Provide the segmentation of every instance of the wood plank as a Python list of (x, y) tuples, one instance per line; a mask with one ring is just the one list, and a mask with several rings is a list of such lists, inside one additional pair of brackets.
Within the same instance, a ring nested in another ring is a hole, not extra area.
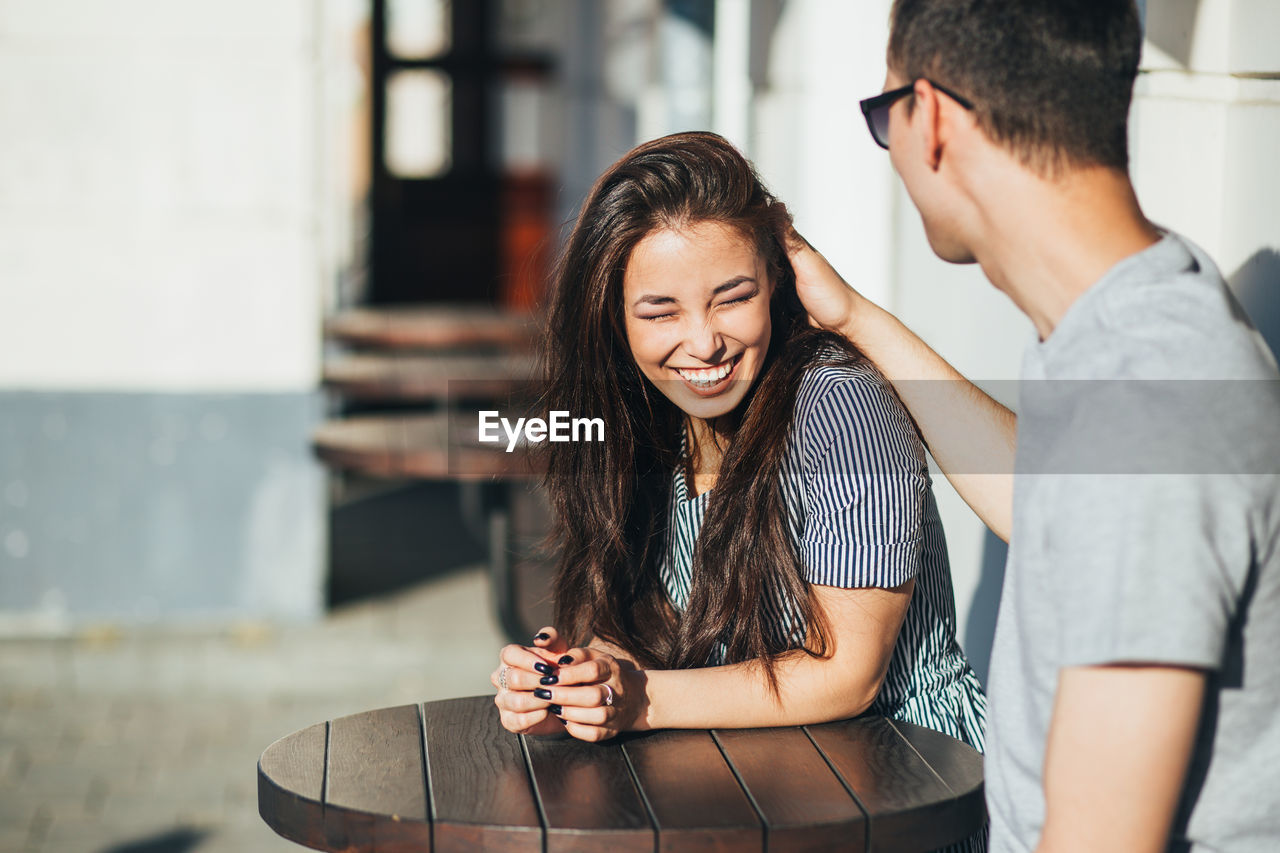
[(333, 339), (356, 345), (391, 348), (443, 349), (453, 347), (528, 347), (537, 332), (536, 322), (532, 315), (501, 311), (488, 305), (404, 305), (351, 309), (335, 315), (325, 323), (326, 334)]
[[(808, 727), (810, 735), (864, 807), (870, 818), (870, 847), (875, 850), (930, 850), (963, 838), (980, 827), (981, 823), (970, 825), (958, 819), (954, 794), (889, 721), (881, 717), (863, 717)], [(955, 741), (957, 747), (968, 748)]]
[(412, 705), (376, 710), (331, 721), (325, 791), (325, 827), (328, 843), (337, 849), (365, 847), (387, 853), (429, 850), (431, 841), (419, 706)]
[(868, 828), (866, 815), (833, 772), (800, 727), (739, 730), (715, 730), (714, 735), (765, 822), (767, 829), (766, 848), (772, 853), (786, 851), (865, 850)]
[(266, 823), (281, 836), (301, 844), (314, 847), (323, 843), (323, 793), (327, 723), (319, 723), (277, 740), (263, 752), (258, 765), (258, 787), (259, 813)]
[(430, 400), (447, 401), (467, 398), (474, 399), (506, 400), (516, 391), (527, 388), (536, 378), (537, 367), (531, 357), (512, 354), (452, 354), (418, 355), (390, 351), (390, 353), (349, 355), (325, 362), (322, 381), (329, 387), (351, 398), (374, 400)]
[(984, 780), (984, 760), (981, 753), (936, 730), (906, 722), (890, 720), (891, 724), (913, 747), (942, 779), (954, 793), (960, 795), (982, 788)]
[(443, 411), (428, 414), (363, 416), (325, 422), (312, 433), (312, 443), (315, 454), (327, 464), (376, 476), (448, 480), (484, 480), (496, 477), (514, 479), (538, 477), (530, 455), (519, 450), (507, 454), (505, 445), (481, 444), (476, 440), (477, 414), (451, 416)]
[(634, 783), (620, 745), (616, 741), (597, 744), (566, 737), (522, 737), (528, 756), (534, 787), (546, 825), (546, 852), (575, 851), (579, 853), (652, 853), (655, 847), (655, 833), (647, 812)]
[(492, 697), (470, 697), (423, 704), (423, 722), (434, 829), (434, 848), (437, 853), (495, 849), (541, 853), (543, 831), (520, 738), (502, 728)]
[(946, 735), (932, 729), (906, 722), (890, 721), (893, 726), (915, 749), (951, 790), (955, 798), (952, 819), (964, 825), (978, 827), (987, 821), (984, 782), (984, 760), (982, 754)]
[(694, 853), (698, 851), (762, 851), (764, 843), (763, 824), (708, 731), (670, 730), (649, 733), (626, 739), (622, 744), (658, 829), (658, 850), (664, 853)]

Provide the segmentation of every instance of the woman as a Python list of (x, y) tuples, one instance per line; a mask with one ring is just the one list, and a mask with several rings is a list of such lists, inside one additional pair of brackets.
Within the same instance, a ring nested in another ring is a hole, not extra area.
[(592, 187), (553, 283), (546, 338), (547, 408), (606, 420), (604, 442), (549, 444), (547, 486), (556, 518), (554, 538), (562, 554), (555, 589), (557, 629), (543, 629), (530, 646), (506, 646), (493, 677), (503, 724), (512, 731), (600, 740), (627, 730), (795, 725), (845, 718), (869, 711), (928, 726), (982, 749), (985, 699), (955, 640), (954, 605), (945, 545), (920, 440), (907, 413), (881, 376), (844, 339), (811, 327), (798, 301), (787, 251), (790, 217), (739, 152), (717, 135), (687, 132), (643, 144), (622, 158)]

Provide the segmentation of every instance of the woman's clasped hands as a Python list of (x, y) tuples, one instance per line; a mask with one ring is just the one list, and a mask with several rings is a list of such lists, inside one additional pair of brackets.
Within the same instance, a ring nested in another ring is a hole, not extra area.
[(643, 727), (647, 705), (644, 673), (631, 663), (597, 647), (570, 648), (554, 628), (545, 627), (535, 636), (531, 647), (511, 643), (501, 650), (499, 667), (491, 674), (491, 682), (498, 691), (495, 699), (502, 725), (510, 731), (521, 734), (542, 735), (566, 733), (580, 740), (595, 742), (610, 738), (622, 732)]

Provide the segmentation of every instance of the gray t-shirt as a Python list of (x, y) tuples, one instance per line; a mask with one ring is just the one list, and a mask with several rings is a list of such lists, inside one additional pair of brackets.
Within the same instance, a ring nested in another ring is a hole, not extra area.
[(1170, 846), (1171, 850), (1272, 851), (1280, 849), (1280, 433), (1280, 400), (1275, 361), (1226, 288), (1211, 260), (1196, 246), (1169, 232), (1157, 244), (1120, 262), (1074, 303), (1046, 342), (1033, 341), (1024, 356), (1012, 536), (990, 667), (986, 771), (992, 851), (1031, 851), (1044, 823), (1043, 760), (1060, 668), (1125, 662), (1182, 665), (1208, 670), (1208, 687), (1200, 727)]

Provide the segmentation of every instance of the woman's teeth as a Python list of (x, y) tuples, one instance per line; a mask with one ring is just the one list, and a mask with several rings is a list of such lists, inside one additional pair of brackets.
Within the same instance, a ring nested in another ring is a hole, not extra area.
[(676, 372), (687, 381), (698, 387), (711, 387), (721, 380), (731, 372), (733, 365), (732, 360), (713, 368), (693, 370), (675, 368)]

